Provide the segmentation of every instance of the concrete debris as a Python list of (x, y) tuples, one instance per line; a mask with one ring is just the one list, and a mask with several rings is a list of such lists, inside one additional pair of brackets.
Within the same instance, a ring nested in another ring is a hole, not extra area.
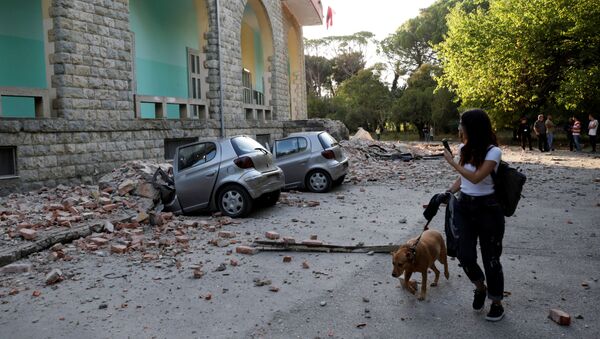
[(46, 275), (45, 280), (46, 284), (49, 285), (54, 284), (62, 280), (63, 279), (63, 275), (61, 270), (59, 269), (53, 269)]
[(3, 267), (0, 269), (2, 273), (20, 273), (31, 272), (33, 267), (34, 266), (30, 263), (14, 263)]

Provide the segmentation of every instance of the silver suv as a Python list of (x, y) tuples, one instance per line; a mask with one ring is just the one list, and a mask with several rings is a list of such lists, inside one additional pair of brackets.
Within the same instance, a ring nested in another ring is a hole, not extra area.
[(341, 148), (335, 139), (328, 133), (324, 131), (318, 132), (306, 132), (292, 133), (285, 138), (275, 141), (273, 145), (273, 153), (276, 165), (282, 168), (285, 175), (285, 189), (305, 188), (311, 191), (320, 193), (329, 191), (331, 187), (342, 183), (348, 171), (348, 159), (343, 153)]
[(232, 217), (245, 217), (252, 209), (254, 203), (257, 199), (267, 205), (273, 205), (278, 201), (281, 190), (284, 186), (284, 176), (282, 170), (273, 163), (272, 154), (256, 141), (248, 136), (235, 136), (222, 139), (201, 141), (178, 147), (175, 154), (173, 164), (173, 177), (175, 192), (171, 201), (165, 204), (165, 209), (178, 213), (189, 213), (201, 210), (220, 210), (224, 215)]

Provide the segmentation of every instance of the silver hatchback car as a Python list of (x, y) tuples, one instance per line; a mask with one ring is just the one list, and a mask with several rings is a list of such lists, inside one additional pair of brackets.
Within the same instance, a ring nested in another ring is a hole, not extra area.
[(175, 154), (173, 164), (173, 177), (175, 192), (171, 201), (165, 204), (165, 210), (172, 211), (176, 213), (189, 213), (201, 210), (220, 210), (224, 215), (232, 217), (244, 217), (250, 212), (255, 201), (260, 201), (267, 205), (273, 205), (278, 201), (281, 190), (284, 186), (284, 176), (282, 170), (273, 163), (272, 154), (256, 141), (248, 136), (236, 136), (217, 140), (207, 140), (193, 143), (178, 147)]
[(284, 138), (274, 142), (272, 151), (275, 158), (275, 162), (283, 171), (285, 175), (285, 189), (305, 188), (311, 191), (320, 193), (329, 191), (331, 187), (342, 183), (348, 171), (348, 161), (337, 141), (328, 133), (324, 131), (318, 132), (303, 132), (293, 133)]

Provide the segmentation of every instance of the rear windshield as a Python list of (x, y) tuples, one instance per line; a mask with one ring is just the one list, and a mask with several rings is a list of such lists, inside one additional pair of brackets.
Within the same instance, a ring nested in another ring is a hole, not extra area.
[(320, 134), (319, 133), (318, 137), (324, 149), (330, 148), (335, 146), (338, 144), (336, 140), (330, 134), (326, 132), (324, 132)]
[(255, 140), (248, 137), (241, 136), (237, 137), (231, 139), (232, 145), (235, 151), (238, 156), (252, 152), (255, 152), (257, 149), (267, 151), (262, 145)]

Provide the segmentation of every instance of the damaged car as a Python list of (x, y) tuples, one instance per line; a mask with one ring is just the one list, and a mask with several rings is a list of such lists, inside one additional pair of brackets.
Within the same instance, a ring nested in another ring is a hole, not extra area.
[(348, 171), (348, 160), (337, 141), (326, 130), (316, 132), (304, 132), (292, 133), (285, 138), (277, 140), (273, 143), (273, 155), (277, 166), (281, 167), (285, 176), (285, 189), (300, 188), (319, 193), (327, 192), (334, 186), (339, 185), (343, 182)]
[(160, 173), (155, 174), (155, 184), (159, 176), (162, 183), (159, 188), (165, 211), (170, 211), (176, 214), (188, 214), (200, 211), (214, 211), (218, 210), (224, 215), (231, 217), (244, 217), (248, 215), (257, 201), (266, 206), (273, 205), (278, 201), (281, 190), (284, 186), (284, 176), (282, 170), (274, 164), (272, 154), (255, 140), (247, 136), (235, 136), (216, 140), (205, 140), (181, 146), (177, 148), (174, 156), (172, 174)]

